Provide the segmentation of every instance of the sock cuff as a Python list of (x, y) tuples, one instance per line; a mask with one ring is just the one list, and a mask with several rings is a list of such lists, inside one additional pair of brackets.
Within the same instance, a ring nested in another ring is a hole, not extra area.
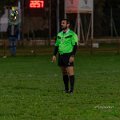
[(69, 76), (67, 75), (63, 75), (63, 80), (68, 80), (69, 78)]
[(75, 77), (75, 75), (71, 75), (68, 77), (73, 78)]

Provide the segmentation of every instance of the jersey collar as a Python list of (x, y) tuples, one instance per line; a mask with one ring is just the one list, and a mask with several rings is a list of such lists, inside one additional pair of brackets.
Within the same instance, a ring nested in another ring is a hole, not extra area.
[[(70, 30), (71, 29), (67, 29), (67, 31), (65, 33), (67, 34)], [(64, 32), (63, 31), (63, 33), (64, 33)]]

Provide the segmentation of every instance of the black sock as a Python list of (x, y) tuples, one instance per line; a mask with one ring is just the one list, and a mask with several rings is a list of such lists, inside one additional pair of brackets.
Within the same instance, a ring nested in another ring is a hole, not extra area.
[(63, 79), (65, 88), (65, 91), (68, 91), (69, 89), (68, 82), (69, 84), (69, 79), (68, 75), (63, 75)]
[(74, 88), (74, 82), (75, 80), (74, 75), (70, 75), (72, 76), (69, 76), (70, 82), (70, 92), (73, 92)]

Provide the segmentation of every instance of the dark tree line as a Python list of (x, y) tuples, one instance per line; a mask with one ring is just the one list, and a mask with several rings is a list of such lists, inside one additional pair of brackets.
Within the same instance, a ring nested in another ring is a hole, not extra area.
[[(112, 28), (113, 30), (113, 36), (116, 36), (115, 30), (114, 29), (116, 29), (118, 35), (120, 35), (120, 14), (119, 16), (120, 10), (120, 0), (94, 0), (94, 35), (97, 36), (110, 36), (111, 34), (111, 11), (112, 9), (112, 19), (114, 23), (112, 23), (113, 25), (112, 27), (116, 27), (114, 28)], [(52, 6), (52, 18), (53, 20), (51, 21), (55, 21), (54, 24), (56, 21), (56, 4), (57, 0), (51, 0), (53, 8)], [(60, 19), (63, 18), (64, 14), (63, 15), (64, 11), (64, 0), (59, 0), (60, 2)], [(55, 30), (56, 25), (56, 23), (54, 28)]]
[[(120, 34), (120, 15), (119, 17), (120, 9), (120, 1), (118, 0), (95, 0), (94, 7), (95, 8), (94, 11), (94, 31), (96, 36), (100, 36), (102, 35), (107, 36), (111, 35), (111, 24), (111, 20), (112, 18), (112, 22), (113, 26), (112, 27), (116, 27), (114, 28), (112, 28), (112, 29), (116, 29), (116, 30), (119, 36)], [(113, 36), (116, 36), (115, 30), (113, 32)], [(112, 17), (111, 15), (112, 13)]]
[(0, 0), (0, 17), (3, 13), (4, 15), (4, 7), (7, 6), (15, 5), (16, 4), (16, 0)]
[[(111, 34), (110, 31), (111, 33), (111, 12), (112, 14), (112, 18), (114, 23), (113, 25), (115, 28), (119, 36), (120, 34), (120, 14), (119, 16), (120, 10), (120, 0), (94, 0), (94, 35), (97, 36), (107, 36)], [(56, 16), (57, 0), (51, 0), (51, 22), (52, 26), (51, 25), (53, 33), (55, 33), (56, 29)], [(11, 5), (16, 4), (16, 0), (1, 0), (0, 3), (0, 14), (1, 16), (4, 12), (4, 6), (7, 5)], [(60, 2), (60, 19), (63, 18), (64, 14), (64, 0), (59, 0)], [(24, 7), (28, 6), (27, 5), (29, 0), (20, 0), (25, 2), (25, 6)], [(47, 6), (44, 7), (48, 7), (48, 5), (50, 1), (50, 0), (45, 0), (45, 1), (47, 4)], [(113, 30), (113, 35), (116, 35), (114, 31)]]

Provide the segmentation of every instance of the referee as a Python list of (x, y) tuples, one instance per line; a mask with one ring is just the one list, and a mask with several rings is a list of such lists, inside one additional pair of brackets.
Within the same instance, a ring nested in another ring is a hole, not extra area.
[(70, 28), (70, 21), (67, 19), (62, 19), (61, 23), (61, 27), (62, 31), (57, 34), (57, 38), (56, 39), (54, 51), (52, 59), (52, 62), (55, 62), (56, 60), (56, 56), (58, 52), (58, 66), (60, 66), (62, 72), (63, 78), (65, 89), (65, 93), (73, 93), (74, 89), (74, 83), (75, 79), (74, 70), (74, 58), (76, 53), (78, 41), (78, 38), (75, 32), (73, 32)]

